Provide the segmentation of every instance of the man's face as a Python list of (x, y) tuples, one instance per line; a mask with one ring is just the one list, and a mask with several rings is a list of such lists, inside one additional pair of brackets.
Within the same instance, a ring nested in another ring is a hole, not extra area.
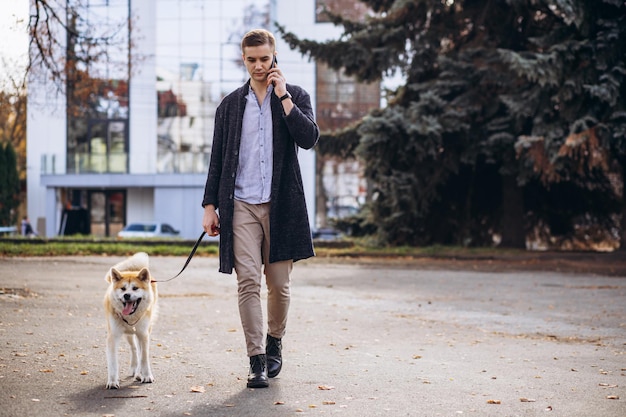
[(246, 67), (253, 81), (262, 82), (267, 81), (268, 71), (270, 70), (273, 60), (274, 53), (273, 52), (268, 44), (245, 47), (242, 56)]

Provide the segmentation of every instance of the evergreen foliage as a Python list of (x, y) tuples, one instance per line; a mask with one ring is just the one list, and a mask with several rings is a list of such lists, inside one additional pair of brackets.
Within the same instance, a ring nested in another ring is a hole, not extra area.
[(16, 209), (19, 204), (19, 179), (17, 169), (17, 157), (14, 148), (9, 142), (4, 145), (0, 144), (0, 225), (5, 226), (17, 225)]
[(376, 192), (367, 212), (383, 242), (393, 244), (459, 243), (469, 245), (490, 245), (494, 235), (500, 235), (503, 245), (523, 247), (530, 230), (542, 229), (550, 236), (573, 236), (576, 226), (585, 223), (609, 229), (619, 227), (619, 212), (624, 211), (624, 175), (626, 164), (626, 2), (614, 0), (363, 0), (375, 13), (364, 23), (351, 22), (334, 15), (331, 20), (345, 30), (339, 39), (323, 42), (301, 39), (281, 26), (278, 30), (291, 47), (363, 81), (372, 81), (400, 70), (407, 82), (389, 95), (389, 107), (372, 112), (357, 125), (334, 136), (327, 132), (321, 139), (322, 150), (337, 155), (356, 154), (365, 164), (367, 177)]

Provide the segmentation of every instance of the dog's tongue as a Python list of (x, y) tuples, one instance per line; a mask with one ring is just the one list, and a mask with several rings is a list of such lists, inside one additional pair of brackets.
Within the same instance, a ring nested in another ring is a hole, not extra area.
[(124, 308), (122, 312), (123, 315), (128, 315), (132, 313), (134, 305), (134, 302), (127, 302), (124, 304)]

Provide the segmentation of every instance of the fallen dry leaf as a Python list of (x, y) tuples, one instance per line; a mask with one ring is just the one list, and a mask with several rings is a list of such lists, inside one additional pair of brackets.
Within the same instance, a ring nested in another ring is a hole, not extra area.
[(283, 401), (276, 401), (275, 400), (274, 405), (283, 405), (286, 403)]
[(605, 398), (612, 400), (618, 400), (619, 398), (619, 396), (615, 395), (609, 395)]
[(546, 411), (553, 411), (553, 407), (551, 406), (547, 406), (545, 410)]
[(523, 397), (519, 399), (521, 400), (519, 401), (524, 402), (536, 402), (536, 400), (535, 399), (531, 399)]
[(487, 404), (501, 404), (501, 401), (500, 400), (496, 400), (490, 399), (491, 400), (487, 400)]
[(334, 401), (323, 401), (322, 404), (325, 405), (334, 405), (337, 403)]
[(54, 372), (53, 370), (49, 369), (41, 369), (40, 372), (45, 373), (50, 373)]
[(319, 387), (318, 385), (318, 390), (332, 390), (336, 387), (332, 386), (320, 385)]
[(205, 392), (205, 388), (202, 386), (192, 386), (190, 389), (191, 392), (202, 393), (204, 393)]
[(413, 355), (413, 359), (420, 359), (423, 357), (420, 355)]

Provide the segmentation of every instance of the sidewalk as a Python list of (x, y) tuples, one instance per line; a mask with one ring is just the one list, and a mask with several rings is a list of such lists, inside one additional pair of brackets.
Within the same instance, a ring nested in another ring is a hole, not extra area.
[[(160, 312), (150, 348), (156, 382), (144, 385), (123, 378), (121, 390), (106, 390), (105, 330), (102, 301), (106, 286), (103, 273), (122, 257), (3, 258), (0, 264), (0, 337), (0, 416), (299, 416), (332, 415), (352, 417), (375, 416), (535, 416), (626, 417), (626, 278), (591, 274), (509, 270), (489, 272), (393, 263), (333, 263), (319, 259), (295, 264), (290, 319), (284, 342), (285, 365), (279, 377), (271, 380), (270, 389), (246, 389), (247, 363), (237, 309), (235, 277), (217, 273), (216, 258), (194, 258), (187, 270), (174, 281), (159, 284)], [(185, 260), (181, 257), (151, 257), (151, 270), (158, 280), (176, 275)], [(122, 370), (126, 371), (128, 348), (121, 358)]]

